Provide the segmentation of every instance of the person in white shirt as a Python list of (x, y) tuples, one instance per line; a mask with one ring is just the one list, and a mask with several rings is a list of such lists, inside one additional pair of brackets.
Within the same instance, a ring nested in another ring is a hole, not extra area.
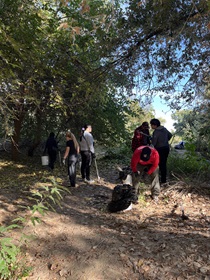
[(92, 130), (92, 126), (90, 125), (85, 124), (83, 128), (82, 127), (82, 132), (80, 138), (80, 150), (82, 162), (81, 167), (81, 172), (82, 178), (86, 183), (90, 183), (88, 184), (95, 182), (92, 180), (90, 180), (90, 169), (92, 161), (95, 157), (94, 142), (94, 140), (92, 134), (91, 135)]

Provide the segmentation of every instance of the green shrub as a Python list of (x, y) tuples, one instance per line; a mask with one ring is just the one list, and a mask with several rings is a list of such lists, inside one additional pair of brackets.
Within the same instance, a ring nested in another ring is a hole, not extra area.
[(109, 160), (109, 162), (116, 162), (116, 160), (118, 164), (122, 164), (123, 166), (130, 165), (130, 161), (132, 156), (132, 153), (131, 148), (126, 145), (121, 145), (123, 146), (107, 149), (107, 150), (104, 157), (105, 160)]
[(195, 145), (191, 144), (192, 143), (187, 143), (186, 145), (186, 149), (183, 153), (179, 154), (180, 153), (176, 151), (172, 151), (169, 155), (168, 162), (168, 170), (170, 174), (177, 174), (183, 177), (190, 177), (192, 181), (193, 180), (205, 181), (209, 179), (210, 179), (210, 165), (208, 161), (198, 153), (196, 152)]
[[(20, 280), (24, 277), (28, 276), (32, 268), (26, 265), (24, 255), (21, 249), (23, 244), (28, 242), (32, 237), (24, 234), (24, 229), (26, 225), (30, 222), (35, 226), (36, 224), (42, 222), (40, 218), (36, 216), (36, 212), (43, 216), (50, 208), (54, 210), (53, 204), (55, 205), (59, 205), (62, 198), (61, 192), (67, 192), (67, 189), (61, 186), (59, 186), (54, 178), (51, 178), (49, 186), (42, 186), (32, 194), (31, 200), (35, 200), (36, 204), (27, 207), (21, 206), (27, 210), (28, 210), (25, 216), (14, 219), (12, 224), (8, 226), (1, 226), (0, 229), (0, 280)], [(17, 228), (21, 229), (21, 234), (19, 240), (15, 242), (11, 237), (8, 237), (10, 231), (17, 229)]]

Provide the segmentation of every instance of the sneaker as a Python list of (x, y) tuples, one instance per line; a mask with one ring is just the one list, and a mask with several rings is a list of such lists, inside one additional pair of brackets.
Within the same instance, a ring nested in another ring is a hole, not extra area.
[(156, 203), (158, 203), (159, 199), (158, 196), (152, 196), (153, 201)]
[(83, 181), (89, 184), (92, 184), (96, 181), (92, 180), (88, 180), (86, 179)]

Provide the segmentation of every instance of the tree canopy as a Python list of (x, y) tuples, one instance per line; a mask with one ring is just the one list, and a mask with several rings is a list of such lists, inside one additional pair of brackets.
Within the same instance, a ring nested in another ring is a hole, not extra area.
[(121, 139), (127, 137), (128, 116), (132, 117), (135, 110), (130, 104), (130, 96), (133, 101), (137, 100), (140, 107), (144, 108), (143, 100), (151, 100), (152, 96), (158, 93), (168, 100), (172, 108), (180, 108), (183, 102), (188, 102), (204, 94), (209, 84), (209, 6), (207, 1), (201, 0), (174, 1), (170, 0), (144, 1), (106, 1), (102, 0), (94, 1), (83, 0), (61, 1), (35, 1), (31, 0), (15, 1), (2, 0), (0, 6), (0, 65), (2, 70), (0, 76), (0, 102), (1, 106), (2, 134), (10, 135), (14, 143), (18, 143), (23, 136), (33, 139), (33, 146), (38, 145), (43, 137), (52, 130), (61, 131), (69, 127), (77, 134), (84, 123), (88, 122), (94, 124), (96, 138), (113, 143), (117, 137)]

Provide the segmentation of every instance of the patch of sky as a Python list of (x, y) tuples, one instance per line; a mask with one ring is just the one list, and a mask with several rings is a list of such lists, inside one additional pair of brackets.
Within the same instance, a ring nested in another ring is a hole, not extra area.
[(170, 107), (165, 103), (165, 101), (158, 96), (153, 97), (152, 106), (154, 108), (155, 114), (155, 118), (159, 119), (160, 118), (165, 120), (164, 126), (170, 131), (175, 130), (174, 125), (174, 121), (171, 116), (174, 112), (175, 111), (172, 111)]

